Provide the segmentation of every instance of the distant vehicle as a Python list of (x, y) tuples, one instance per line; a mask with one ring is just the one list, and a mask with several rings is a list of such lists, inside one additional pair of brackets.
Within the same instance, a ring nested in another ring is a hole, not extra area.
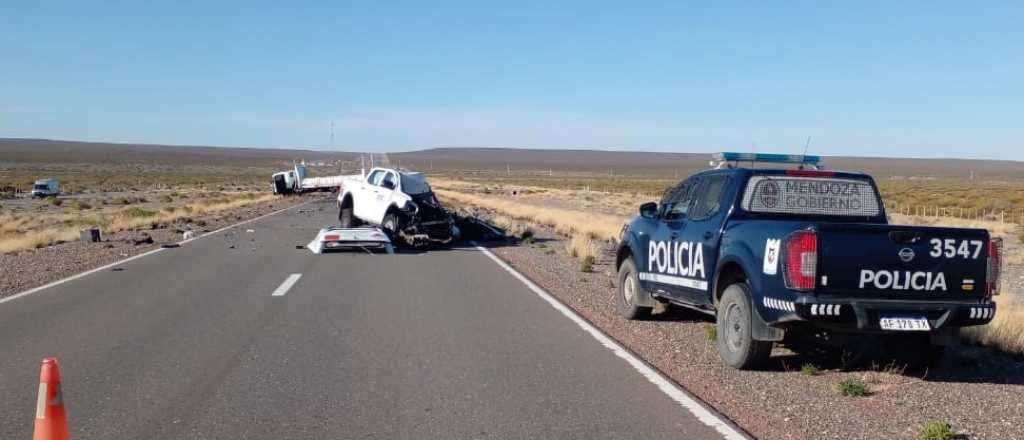
[(59, 195), (60, 191), (59, 180), (52, 178), (42, 179), (35, 181), (31, 194), (33, 198), (42, 198)]
[(272, 189), (274, 194), (282, 194), (299, 193), (317, 191), (332, 191), (339, 187), (344, 176), (309, 177), (305, 164), (295, 164), (291, 170), (275, 173), (272, 176)]
[(449, 243), (460, 234), (450, 213), (440, 204), (422, 173), (386, 168), (372, 168), (366, 176), (345, 176), (338, 191), (339, 222), (342, 228), (349, 228), (364, 223), (380, 227), (398, 243), (416, 246)]
[[(666, 192), (661, 202), (640, 205), (640, 215), (625, 227), (617, 254), (619, 312), (628, 319), (644, 318), (657, 302), (675, 304), (716, 316), (718, 352), (732, 368), (753, 369), (767, 362), (774, 343), (829, 342), (843, 347), (866, 343), (903, 353), (908, 364), (922, 365), (942, 354), (943, 346), (955, 343), (960, 327), (988, 324), (994, 317), (999, 286), (1001, 243), (983, 229), (971, 229), (890, 225), (874, 180), (867, 174), (819, 170), (819, 157), (754, 154), (722, 153), (715, 155), (714, 169), (697, 173)], [(796, 164), (796, 169), (750, 169), (737, 166), (746, 162)]]

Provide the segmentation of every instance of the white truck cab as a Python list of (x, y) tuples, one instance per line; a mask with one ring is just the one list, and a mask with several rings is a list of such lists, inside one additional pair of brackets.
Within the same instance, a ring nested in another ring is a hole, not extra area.
[(60, 191), (59, 180), (52, 178), (42, 179), (35, 181), (33, 188), (31, 193), (32, 197), (37, 197), (42, 198), (59, 195)]

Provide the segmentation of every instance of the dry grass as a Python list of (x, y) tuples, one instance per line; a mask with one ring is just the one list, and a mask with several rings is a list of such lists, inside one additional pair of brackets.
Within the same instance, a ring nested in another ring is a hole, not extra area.
[(213, 214), (249, 205), (273, 201), (277, 196), (266, 194), (234, 194), (231, 199), (223, 198), (208, 200), (184, 206), (173, 210), (149, 211), (136, 207), (87, 215), (70, 213), (34, 214), (19, 215), (5, 214), (0, 216), (0, 254), (43, 247), (58, 243), (78, 239), (79, 230), (85, 227), (99, 227), (105, 234), (169, 223), (182, 218), (206, 214)]
[(56, 243), (77, 239), (79, 235), (79, 229), (75, 227), (62, 227), (60, 228), (29, 232), (10, 237), (0, 236), (0, 253), (4, 253), (37, 248), (44, 247)]
[(435, 191), (439, 197), (459, 203), (496, 211), (500, 214), (513, 218), (551, 227), (557, 232), (569, 236), (581, 234), (592, 239), (605, 240), (616, 240), (623, 225), (629, 220), (624, 217), (571, 210), (532, 205), (491, 197), (486, 197), (447, 190), (437, 189)]
[(572, 256), (584, 260), (589, 257), (596, 260), (601, 252), (601, 243), (589, 237), (579, 234), (570, 236), (572, 237), (566, 242), (566, 251)]

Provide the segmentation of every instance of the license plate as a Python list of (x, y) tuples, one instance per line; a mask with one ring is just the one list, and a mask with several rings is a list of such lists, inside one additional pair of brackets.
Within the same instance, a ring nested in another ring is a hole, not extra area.
[(926, 318), (906, 317), (882, 317), (880, 320), (880, 327), (884, 330), (907, 331), (926, 331), (930, 330), (930, 326), (929, 322)]

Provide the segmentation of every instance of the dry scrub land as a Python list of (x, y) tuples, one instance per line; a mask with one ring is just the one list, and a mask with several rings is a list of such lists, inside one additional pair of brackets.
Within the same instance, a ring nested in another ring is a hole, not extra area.
[[(1024, 271), (1019, 226), (987, 221), (895, 216), (894, 223), (941, 224), (987, 228), (1005, 240), (1009, 256), (998, 318), (991, 324), (965, 334), (964, 345), (930, 371), (907, 371), (896, 365), (846, 366), (834, 356), (816, 357), (776, 348), (771, 369), (745, 373), (727, 368), (717, 357), (707, 317), (671, 308), (650, 321), (625, 321), (614, 312), (612, 240), (640, 203), (661, 192), (651, 180), (639, 183), (640, 191), (596, 191), (571, 180), (562, 184), (543, 178), (544, 186), (524, 185), (525, 181), (475, 181), (435, 179), (433, 184), (444, 201), (488, 217), (520, 238), (520, 246), (494, 248), (494, 252), (680, 383), (713, 405), (759, 438), (917, 438), (928, 422), (950, 423), (953, 429), (973, 439), (1024, 439), (1024, 317), (1024, 302), (1021, 298)], [(989, 193), (984, 197), (997, 198), (1002, 195)]]
[[(197, 235), (303, 201), (302, 197), (282, 198), (267, 193), (267, 171), (244, 168), (197, 167), (176, 165), (94, 164), (18, 164), (0, 168), (0, 195), (0, 297), (9, 295), (161, 246), (181, 241), (186, 230)], [(62, 186), (62, 195), (45, 199), (31, 199), (27, 193), (36, 177), (59, 176)], [(80, 231), (87, 228), (100, 228), (102, 239), (99, 243), (79, 242)]]

